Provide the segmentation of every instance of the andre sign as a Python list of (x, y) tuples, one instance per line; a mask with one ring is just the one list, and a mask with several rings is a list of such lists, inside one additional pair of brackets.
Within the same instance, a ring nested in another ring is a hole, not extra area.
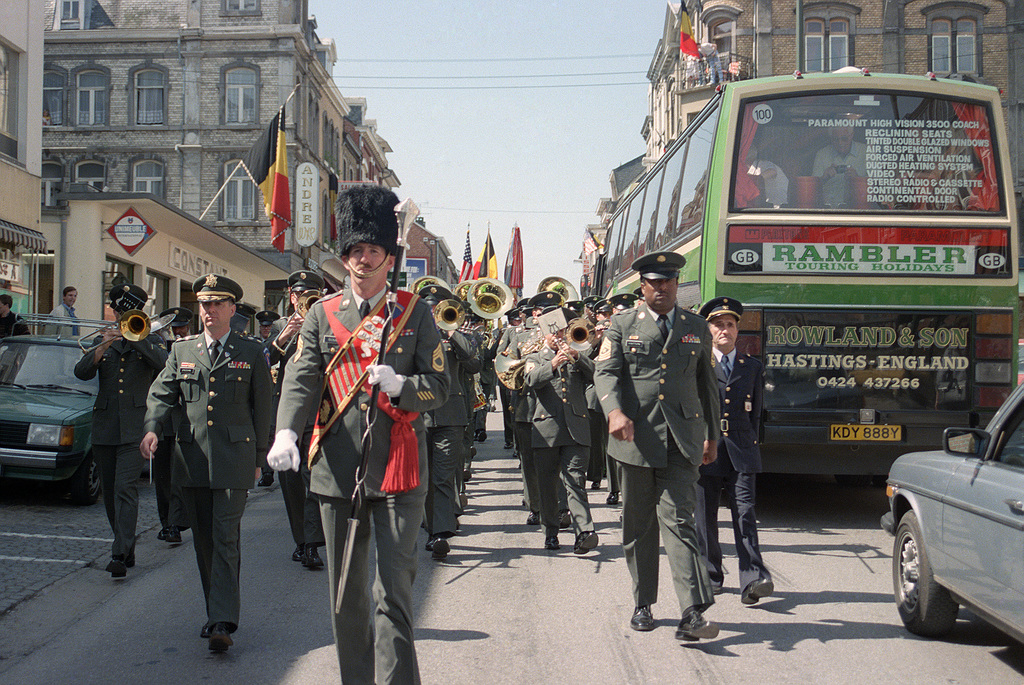
[(305, 162), (298, 165), (296, 171), (295, 210), (295, 231), (296, 241), (300, 246), (307, 247), (314, 245), (319, 237), (319, 173), (313, 163)]
[(134, 255), (155, 232), (133, 208), (129, 208), (116, 222), (106, 230), (125, 250), (130, 255)]

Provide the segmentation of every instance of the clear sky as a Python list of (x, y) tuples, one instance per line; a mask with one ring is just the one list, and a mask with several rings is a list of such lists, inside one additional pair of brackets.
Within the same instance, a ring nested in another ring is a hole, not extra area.
[(582, 272), (578, 259), (585, 227), (599, 220), (595, 213), (599, 200), (610, 195), (609, 175), (614, 168), (646, 152), (640, 129), (648, 112), (646, 75), (663, 30), (666, 0), (509, 1), (401, 0), (349, 2), (310, 0), (309, 12), (317, 17), (319, 37), (335, 39), (338, 55), (333, 75), (342, 95), (367, 97), (367, 113), (394, 151), (387, 158), (400, 180), (399, 198), (411, 197), (420, 207), (428, 229), (446, 239), (457, 270), (461, 264), (468, 224), (475, 259), (482, 247), (489, 227), (502, 274), (513, 225), (520, 225), (524, 249), (524, 294), (533, 294), (540, 280), (552, 274), (566, 277), (577, 286)]

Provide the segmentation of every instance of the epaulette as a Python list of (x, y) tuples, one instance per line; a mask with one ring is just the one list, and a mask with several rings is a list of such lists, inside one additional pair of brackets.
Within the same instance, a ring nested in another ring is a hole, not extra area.
[(320, 298), (317, 302), (324, 302), (330, 300), (339, 296), (343, 294), (343, 291), (340, 290)]
[(176, 340), (175, 342), (180, 342), (193, 340), (201, 336), (200, 332), (192, 335), (184, 336)]

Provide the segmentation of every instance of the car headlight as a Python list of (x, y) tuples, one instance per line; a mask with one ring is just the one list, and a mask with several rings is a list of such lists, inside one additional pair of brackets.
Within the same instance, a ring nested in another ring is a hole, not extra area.
[(74, 439), (74, 427), (49, 424), (30, 424), (27, 436), (27, 444), (31, 445), (52, 446), (72, 446)]

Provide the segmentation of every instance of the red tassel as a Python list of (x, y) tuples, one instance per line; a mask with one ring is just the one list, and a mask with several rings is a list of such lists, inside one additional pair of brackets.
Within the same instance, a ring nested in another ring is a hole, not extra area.
[(397, 494), (409, 491), (420, 486), (418, 440), (416, 434), (411, 424), (414, 419), (418, 417), (419, 413), (400, 409), (392, 405), (388, 396), (382, 392), (378, 394), (378, 408), (386, 413), (393, 421), (390, 433), (390, 448), (388, 462), (382, 484), (382, 491), (389, 494)]

